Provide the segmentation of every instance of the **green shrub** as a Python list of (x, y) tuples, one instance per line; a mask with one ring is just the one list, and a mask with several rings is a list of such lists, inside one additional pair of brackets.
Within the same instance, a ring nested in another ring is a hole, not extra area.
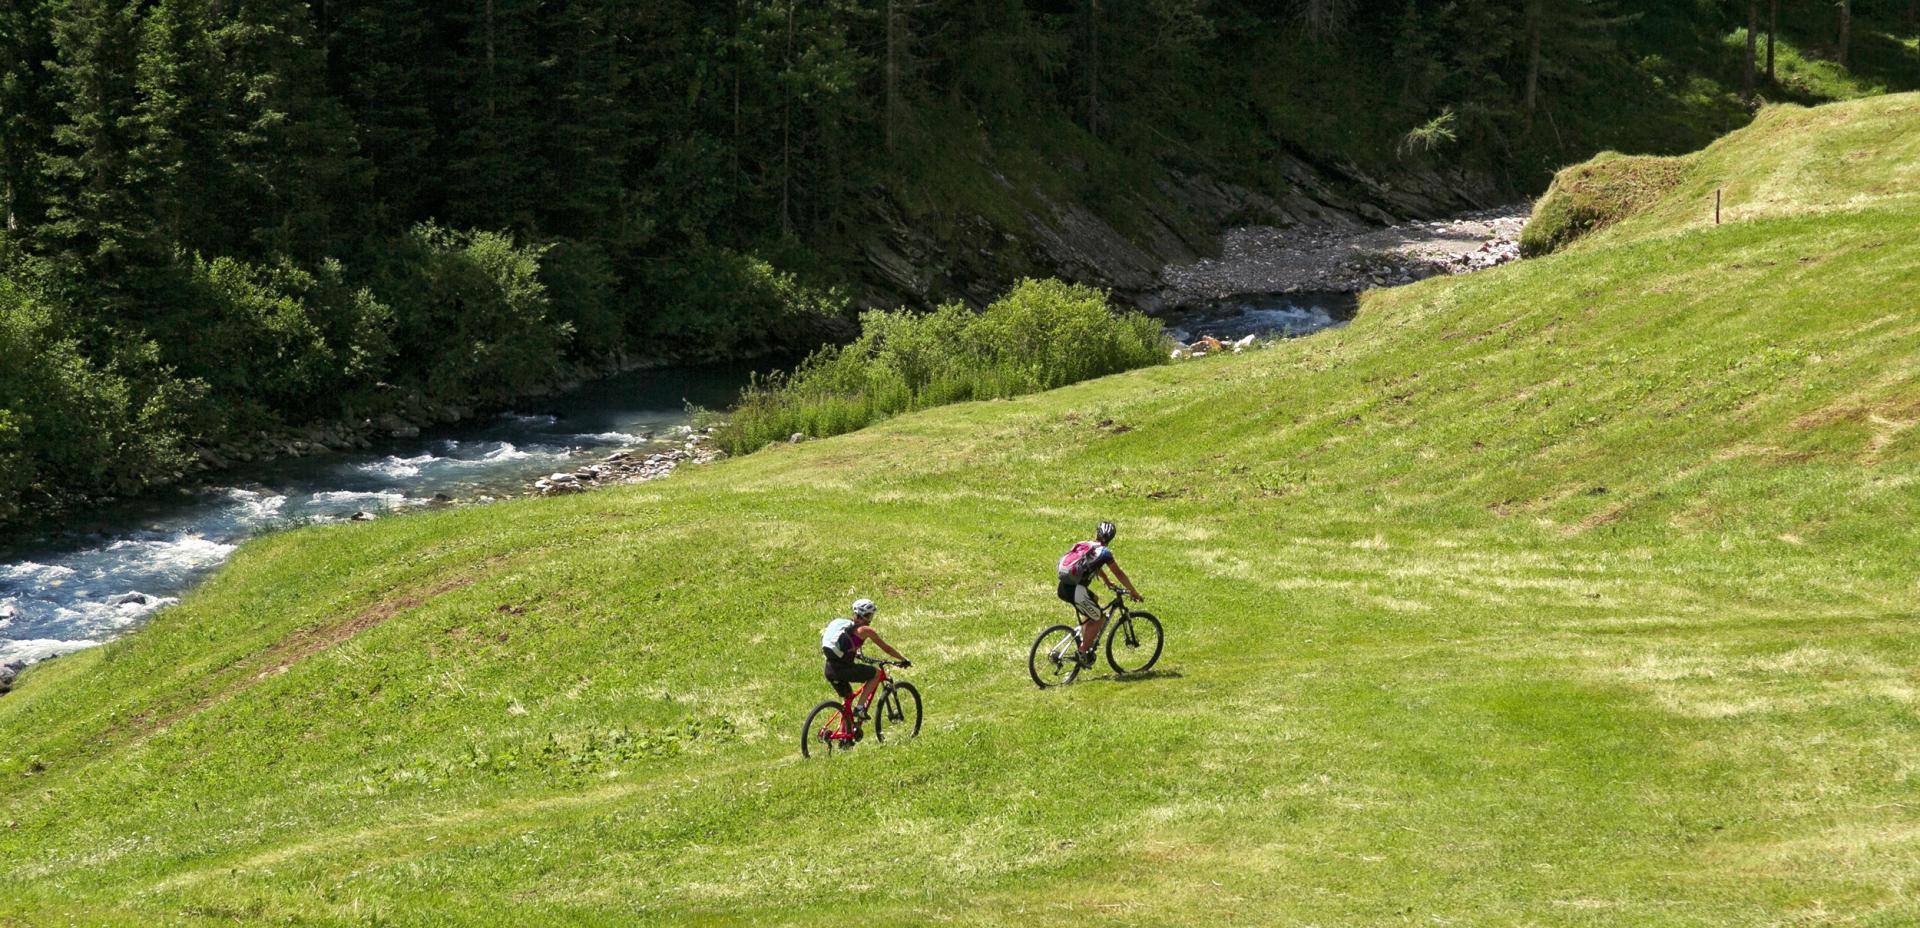
[(763, 258), (723, 248), (710, 247), (691, 250), (682, 259), (657, 265), (631, 304), (655, 307), (643, 318), (641, 335), (651, 344), (667, 347), (687, 357), (705, 358), (749, 356), (841, 339), (853, 334), (847, 315), (848, 299), (838, 288), (810, 285), (791, 272), (779, 270)]
[(457, 232), (423, 222), (397, 243), (376, 289), (393, 304), (400, 376), (425, 385), (435, 395), (457, 399), (502, 399), (553, 379), (571, 335), (568, 325), (551, 317), (549, 296), (539, 274), (545, 247), (517, 245), (507, 234), (481, 231)]
[(174, 342), (174, 362), (180, 374), (205, 382), (213, 404), (229, 414), (242, 407), (295, 419), (338, 412), (339, 399), (380, 375), (391, 353), (392, 312), (366, 289), (349, 286), (339, 262), (325, 261), (317, 272), (308, 272), (284, 257), (263, 266), (228, 257), (207, 259), (195, 256), (187, 267), (187, 285), (179, 327), (198, 333), (194, 339)]
[[(83, 356), (74, 342), (57, 334), (47, 311), (10, 280), (0, 279), (0, 520), (14, 515), (24, 497), (37, 490), (47, 497), (100, 492), (127, 493), (159, 477), (176, 473), (183, 462), (179, 424), (180, 410), (189, 398), (187, 387), (162, 377), (138, 378), (98, 366)], [(160, 368), (151, 342), (127, 347), (122, 359), (148, 371)]]
[(1609, 152), (1560, 171), (1547, 191), (1535, 205), (1532, 216), (1523, 231), (1520, 244), (1523, 256), (1533, 257), (1551, 253), (1586, 235), (1633, 215), (1651, 205), (1680, 182), (1689, 159), (1681, 157), (1627, 156)]
[(595, 359), (612, 356), (624, 345), (626, 322), (617, 299), (619, 278), (604, 250), (597, 245), (563, 239), (549, 246), (539, 268), (540, 281), (547, 290), (552, 316), (571, 329), (573, 339), (570, 353), (576, 358)]
[(1052, 280), (1026, 280), (981, 313), (954, 303), (927, 314), (875, 311), (861, 315), (861, 334), (848, 346), (818, 350), (791, 373), (751, 384), (717, 439), (731, 453), (748, 452), (797, 432), (822, 437), (854, 430), (897, 413), (968, 400), (1014, 396), (1166, 361), (1166, 338), (1157, 322), (1139, 313), (1115, 314), (1101, 290)]

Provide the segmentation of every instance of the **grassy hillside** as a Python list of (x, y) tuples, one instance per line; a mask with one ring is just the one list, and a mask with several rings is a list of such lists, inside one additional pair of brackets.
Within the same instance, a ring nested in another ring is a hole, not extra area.
[(1528, 254), (1546, 253), (1616, 223), (1623, 226), (1599, 245), (1713, 224), (1716, 192), (1720, 195), (1721, 222), (1848, 209), (1920, 204), (1920, 96), (1910, 95), (1809, 108), (1789, 104), (1765, 109), (1751, 126), (1683, 158), (1623, 157), (1608, 153), (1562, 170), (1537, 204), (1522, 243)]
[[(1799, 189), (1807, 206), (1755, 211), (1727, 224), (1625, 222), (1557, 256), (1371, 295), (1351, 327), (1248, 355), (1146, 369), (1021, 399), (943, 407), (835, 439), (777, 448), (637, 488), (289, 532), (248, 545), (217, 579), (135, 637), (33, 669), (0, 708), (0, 924), (745, 924), (1902, 925), (1915, 922), (1920, 680), (1920, 528), (1920, 210), (1875, 190), (1911, 175), (1809, 167), (1832, 132), (1770, 133), (1766, 121), (1708, 154), (1799, 185), (1749, 182), (1754, 201)], [(1020, 664), (1030, 635), (1064, 613), (1051, 591), (1051, 558), (1102, 515), (1120, 522), (1119, 553), (1170, 632), (1158, 673), (1036, 692)], [(808, 765), (796, 753), (800, 714), (826, 693), (814, 647), (818, 626), (857, 594), (881, 601), (880, 628), (912, 658), (929, 716), (922, 738)], [(1912, 143), (1912, 95), (1794, 116), (1900, 123), (1887, 148)], [(1644, 215), (1683, 214), (1687, 182)]]

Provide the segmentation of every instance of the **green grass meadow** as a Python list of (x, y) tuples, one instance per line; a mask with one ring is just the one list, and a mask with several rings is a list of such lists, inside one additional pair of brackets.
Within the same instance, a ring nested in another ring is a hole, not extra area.
[[(1778, 180), (1729, 183), (1732, 222), (1699, 221), (1695, 174), (1648, 210), (1550, 257), (1368, 295), (1351, 326), (1258, 351), (1138, 370), (1016, 399), (948, 405), (829, 440), (779, 446), (641, 486), (286, 532), (248, 544), (218, 577), (134, 636), (32, 668), (0, 703), (0, 925), (671, 925), (1908, 926), (1920, 916), (1920, 190), (1904, 154), (1920, 144), (1920, 99), (1907, 95), (1776, 114), (1704, 154)], [(1099, 667), (1069, 689), (1038, 691), (1025, 676), (1027, 642), (1068, 612), (1053, 596), (1052, 560), (1103, 516), (1120, 523), (1116, 550), (1169, 634), (1156, 672), (1124, 680)], [(803, 763), (800, 720), (823, 697), (817, 630), (861, 594), (880, 601), (878, 628), (910, 658), (928, 713), (921, 738)], [(1818, 118), (1821, 131), (1770, 132), (1777, 121)], [(1815, 170), (1831, 156), (1880, 169)]]

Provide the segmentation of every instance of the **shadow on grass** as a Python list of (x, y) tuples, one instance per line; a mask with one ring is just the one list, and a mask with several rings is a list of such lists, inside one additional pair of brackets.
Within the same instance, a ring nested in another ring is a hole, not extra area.
[(1176, 670), (1150, 670), (1146, 672), (1122, 674), (1111, 674), (1084, 682), (1100, 682), (1122, 684), (1127, 684), (1169, 679), (1183, 679), (1183, 674)]

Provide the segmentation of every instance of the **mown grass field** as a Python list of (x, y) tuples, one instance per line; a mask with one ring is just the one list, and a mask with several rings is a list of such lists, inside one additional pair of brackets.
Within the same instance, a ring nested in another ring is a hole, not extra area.
[[(1792, 168), (1810, 153), (1764, 132), (1743, 163), (1797, 186), (1726, 186), (1807, 202), (1714, 225), (1670, 201), (1553, 257), (1371, 295), (1352, 326), (1252, 354), (1151, 368), (1015, 400), (944, 407), (831, 440), (781, 447), (639, 487), (292, 532), (249, 544), (219, 577), (136, 636), (31, 670), (0, 708), (0, 925), (450, 925), (823, 924), (1897, 926), (1920, 922), (1920, 308), (1920, 196), (1909, 174)], [(1102, 515), (1120, 522), (1117, 550), (1170, 634), (1157, 674), (1037, 692), (1021, 664), (1032, 633), (1065, 614), (1052, 595), (1051, 560)], [(857, 594), (880, 600), (880, 628), (912, 659), (929, 717), (921, 739), (809, 764), (797, 756), (799, 718), (822, 696), (817, 629)], [(1910, 95), (1810, 111), (1837, 120), (1803, 139), (1859, 166), (1916, 143), (1920, 102)]]

